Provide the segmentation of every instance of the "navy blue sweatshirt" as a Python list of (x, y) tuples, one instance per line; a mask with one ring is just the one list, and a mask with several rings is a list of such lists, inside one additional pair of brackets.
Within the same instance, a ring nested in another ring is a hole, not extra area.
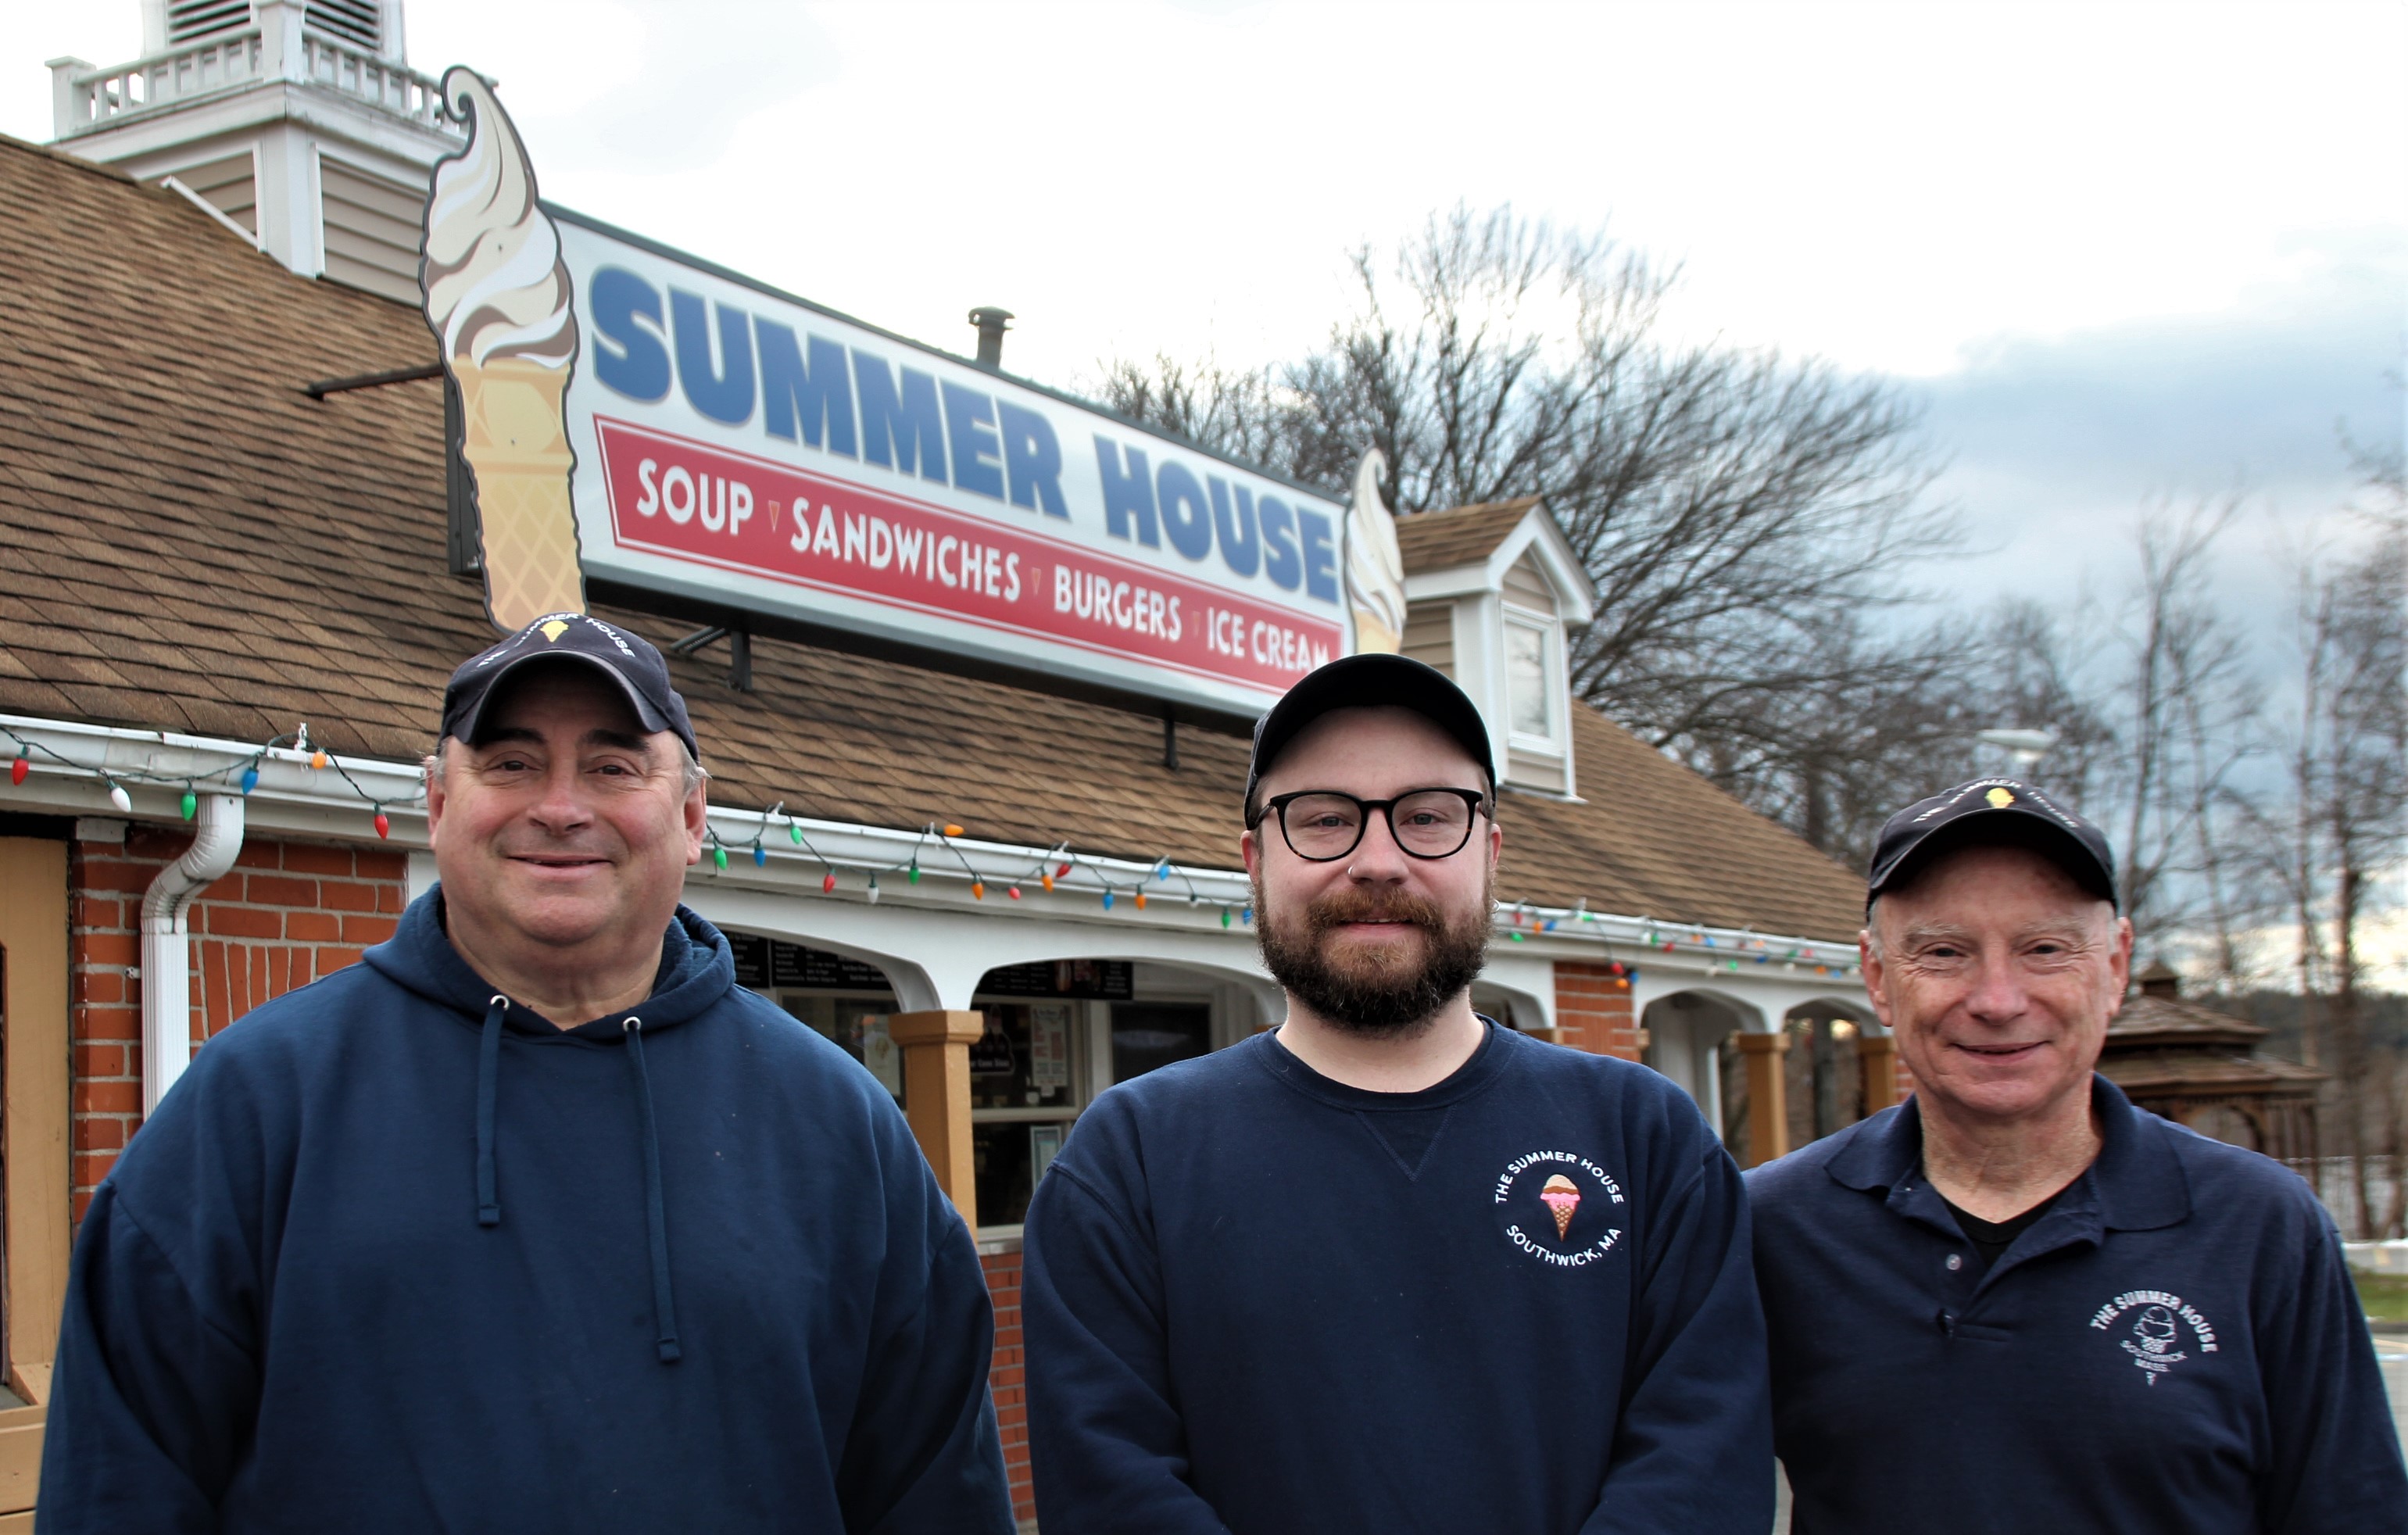
[(446, 940), (433, 894), (410, 906), (394, 939), (347, 969), (258, 1009), (206, 1046), (96, 1193), (75, 1252), (48, 1425), (38, 1515), (42, 1532), (756, 1531), (1008, 1532), (1013, 1526), (987, 1381), (993, 1315), (973, 1244), (883, 1088), (835, 1046), (735, 983), (728, 944), (683, 909), (667, 933), (658, 989), (638, 1008), (570, 1029), (500, 1005)]
[(1285, 1535), (1655, 1532), (1762, 1535), (1773, 1513), (1769, 1408), (1739, 1173), (1684, 1094), (1645, 1068), (1542, 1043), (1492, 1025), (1473, 1059), (1439, 1086), (1411, 1095), (1362, 1092), (1320, 1077), (1268, 1035), (1111, 1089), (1087, 1112), (1041, 1184), (1028, 1216), (1022, 1293), (1039, 1519), (1058, 1535)]
[(1756, 1220), (1756, 1262), (1770, 1326), (1778, 1447), (1794, 1487), (1797, 1535), (1940, 1530), (2012, 1535), (2036, 1530), (2178, 1535), (2361, 1535), (2408, 1528), (2408, 1476), (2361, 1312), (2331, 1225), (2301, 1179), (2268, 1158), (2206, 1139), (2134, 1106), (2105, 1078), (2094, 1078), (2092, 1103), (2104, 1135), (2100, 1155), (1986, 1270), (1921, 1171), (1922, 1127), (1912, 1100), (1747, 1175)]

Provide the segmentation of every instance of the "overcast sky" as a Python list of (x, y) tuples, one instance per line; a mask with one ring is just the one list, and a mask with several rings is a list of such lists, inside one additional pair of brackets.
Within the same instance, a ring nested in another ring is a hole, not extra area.
[[(967, 308), (999, 302), (1020, 314), (1006, 364), (1039, 380), (1074, 385), (1112, 354), (1281, 358), (1312, 343), (1342, 302), (1342, 254), (1358, 241), (1388, 241), (1458, 199), (1605, 229), (1684, 272), (1672, 314), (1677, 327), (1899, 376), (1928, 397), (1932, 441), (1954, 466), (1941, 486), (1983, 555), (1927, 573), (1937, 588), (2049, 595), (2081, 573), (2104, 592), (2123, 579), (2119, 532), (2144, 499), (2251, 491), (2233, 578), (2270, 602), (2265, 550), (2348, 493), (2336, 422), (2375, 439), (2401, 431), (2397, 369), (2408, 312), (2408, 6), (2383, 4), (1723, 4), (1364, 6), (1139, 0), (1068, 5), (792, 4), (755, 0), (408, 0), (410, 60), (429, 73), (464, 61), (498, 79), (551, 197), (910, 336), (968, 351)], [(139, 50), (137, 0), (1, 0), (0, 132), (49, 137), (49, 56), (122, 62)]]
[[(2250, 498), (2220, 573), (2270, 674), (2283, 667), (2284, 560), (2351, 492), (2337, 425), (2379, 442), (2401, 434), (2401, 362), (2408, 311), (2408, 5), (2378, 4), (1656, 4), (1380, 6), (1138, 0), (1081, 4), (795, 4), (752, 0), (407, 0), (410, 62), (429, 74), (463, 61), (497, 79), (551, 198), (905, 334), (968, 351), (969, 307), (998, 302), (1020, 315), (1005, 358), (1012, 371), (1072, 387), (1113, 355), (1211, 355), (1241, 366), (1295, 354), (1318, 339), (1343, 301), (1343, 254), (1359, 241), (1388, 242), (1458, 200), (1606, 230), (1682, 271), (1674, 327), (1892, 376), (1928, 400), (1930, 440), (1952, 466), (1938, 486), (1977, 554), (1921, 573), (1924, 585), (1959, 605), (2000, 594), (2112, 602), (2129, 581), (2128, 531), (2142, 505), (2241, 492)], [(50, 56), (122, 63), (139, 50), (138, 0), (0, 0), (0, 133), (50, 137)]]

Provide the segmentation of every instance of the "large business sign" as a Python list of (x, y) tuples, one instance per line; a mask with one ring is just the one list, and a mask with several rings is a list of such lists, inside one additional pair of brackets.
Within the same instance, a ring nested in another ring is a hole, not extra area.
[(426, 307), (465, 403), (463, 452), (475, 474), (492, 613), (504, 625), (582, 602), (580, 574), (1221, 709), (1258, 710), (1307, 670), (1354, 647), (1345, 509), (1330, 499), (1065, 397), (896, 337), (538, 200), (523, 150), (481, 79), (456, 69), (443, 82), (453, 110), (472, 119), (469, 147), (437, 166), (427, 216)]
[(1347, 647), (1341, 573), (1342, 507), (1112, 417), (752, 285), (560, 210), (553, 210), (587, 338), (566, 404), (577, 466), (572, 483), (584, 569), (597, 575), (1211, 704), (1254, 708)]

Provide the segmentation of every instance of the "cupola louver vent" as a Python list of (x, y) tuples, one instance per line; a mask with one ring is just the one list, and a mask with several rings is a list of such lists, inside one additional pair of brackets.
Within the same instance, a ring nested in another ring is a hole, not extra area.
[[(380, 0), (308, 0), (305, 14), (307, 25), (331, 37), (373, 54), (382, 47), (383, 7)], [(179, 46), (251, 25), (253, 18), (251, 0), (169, 0), (166, 8), (169, 46)]]
[(251, 0), (170, 0), (166, 7), (168, 45), (177, 46), (247, 26), (251, 21)]
[(379, 0), (309, 0), (306, 12), (306, 23), (373, 54), (381, 47), (382, 7)]

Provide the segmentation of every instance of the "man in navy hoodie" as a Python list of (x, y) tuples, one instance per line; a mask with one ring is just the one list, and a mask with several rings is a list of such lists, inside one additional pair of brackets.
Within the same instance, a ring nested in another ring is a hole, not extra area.
[(1089, 1110), (1041, 1183), (1028, 1216), (1022, 1299), (1039, 1518), (1068, 1535), (1406, 1535), (1763, 1534), (1773, 1516), (1769, 1407), (1739, 1173), (1685, 1095), (1645, 1068), (1541, 1043), (1474, 1014), (1468, 997), (1493, 919), (1492, 876), (1500, 845), (1485, 724), (1443, 675), (1398, 655), (1361, 655), (1323, 667), (1295, 687), (1259, 724), (1240, 850), (1254, 879), (1263, 956), (1288, 997), (1279, 1030), (1111, 1089)]
[(1777, 1445), (1793, 1485), (1798, 1535), (2097, 1531), (2101, 1535), (2351, 1535), (2408, 1528), (2408, 1479), (2366, 1327), (2331, 1224), (2302, 1180), (2271, 1159), (2206, 1139), (2134, 1106), (2094, 1068), (2126, 988), (2132, 927), (2119, 916), (2110, 847), (2097, 828), (2039, 789), (2008, 778), (1965, 783), (1903, 810), (1884, 827), (1871, 868), (1863, 957), (1867, 989), (1916, 1083), (1913, 1099), (1747, 1175), (1757, 1221), (1756, 1262), (1770, 1326)]
[(553, 614), (473, 659), (453, 675), (429, 782), (429, 830), (441, 882), (362, 963), (254, 1011), (204, 1048), (95, 1194), (75, 1251), (43, 1464), (38, 1524), (43, 1532), (605, 1531), (1006, 1533), (1013, 1527), (987, 1380), (993, 1316), (973, 1245), (884, 1090), (837, 1048), (735, 983), (729, 945), (677, 898), (703, 843), (704, 782), (686, 713), (657, 652), (640, 638), (579, 614)]

